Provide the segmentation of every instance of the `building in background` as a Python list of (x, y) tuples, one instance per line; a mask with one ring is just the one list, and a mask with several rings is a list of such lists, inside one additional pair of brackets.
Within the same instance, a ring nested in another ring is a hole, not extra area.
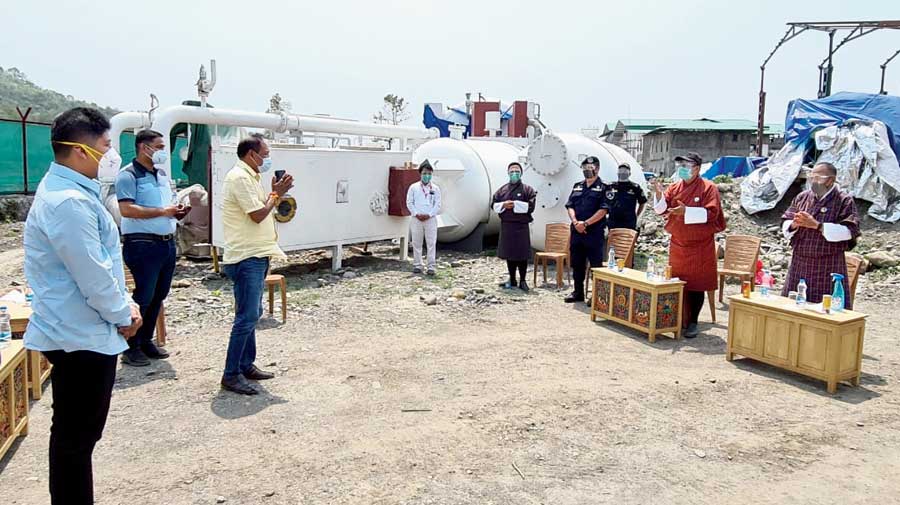
[[(756, 133), (757, 127), (756, 122), (749, 120), (719, 120), (704, 118), (695, 120), (675, 119), (630, 119), (607, 123), (600, 135), (601, 140), (620, 146), (641, 162), (644, 170), (664, 176), (670, 176), (674, 169), (673, 157), (693, 151), (699, 153), (705, 161), (711, 162), (723, 156), (750, 156), (755, 154)], [(777, 123), (765, 126), (767, 143), (764, 147), (764, 153), (777, 151), (783, 144), (783, 127)]]

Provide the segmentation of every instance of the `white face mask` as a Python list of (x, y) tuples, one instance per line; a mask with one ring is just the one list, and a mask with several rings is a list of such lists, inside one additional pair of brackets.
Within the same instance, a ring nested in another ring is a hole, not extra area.
[(115, 149), (110, 148), (102, 156), (98, 164), (98, 177), (114, 177), (118, 174), (122, 161), (121, 157)]
[(151, 157), (152, 162), (154, 166), (163, 165), (167, 162), (169, 158), (169, 152), (165, 147), (162, 149), (154, 151)]

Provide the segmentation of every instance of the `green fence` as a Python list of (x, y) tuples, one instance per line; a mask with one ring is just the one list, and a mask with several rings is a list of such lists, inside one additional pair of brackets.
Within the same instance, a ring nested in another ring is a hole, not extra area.
[[(22, 124), (20, 120), (0, 119), (0, 194), (23, 193), (33, 193), (45, 174), (53, 157), (50, 141), (50, 125), (41, 123), (26, 123), (25, 130), (27, 145), (27, 153), (23, 153)], [(134, 156), (134, 135), (130, 133), (123, 133), (120, 138), (120, 153), (124, 164), (130, 163)], [(187, 184), (187, 177), (182, 170), (183, 162), (178, 155), (171, 156), (173, 177), (178, 185)], [(178, 153), (187, 143), (186, 138), (177, 138), (174, 152)], [(24, 168), (27, 160), (28, 183), (26, 190)]]

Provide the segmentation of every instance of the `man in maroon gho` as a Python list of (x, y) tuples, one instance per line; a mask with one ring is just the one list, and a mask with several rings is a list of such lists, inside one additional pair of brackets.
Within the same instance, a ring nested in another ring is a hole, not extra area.
[(784, 214), (783, 233), (790, 241), (793, 250), (793, 254), (788, 276), (781, 295), (787, 296), (790, 291), (796, 291), (799, 280), (804, 279), (807, 285), (807, 300), (812, 303), (820, 303), (824, 295), (833, 293), (832, 273), (842, 274), (846, 309), (853, 309), (853, 294), (850, 289), (844, 252), (850, 249), (850, 244), (860, 236), (858, 212), (853, 197), (836, 186), (835, 181), (837, 173), (833, 165), (824, 162), (816, 164), (808, 177), (809, 189), (797, 195), (789, 208)]

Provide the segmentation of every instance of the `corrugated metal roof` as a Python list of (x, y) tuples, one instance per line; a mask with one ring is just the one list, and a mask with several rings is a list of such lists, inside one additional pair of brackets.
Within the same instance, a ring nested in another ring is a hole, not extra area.
[[(712, 131), (756, 131), (757, 127), (756, 121), (740, 119), (718, 119), (703, 118), (699, 119), (621, 119), (615, 122), (610, 122), (606, 124), (607, 129), (614, 130), (617, 124), (622, 123), (628, 131), (643, 131), (647, 133), (656, 131), (673, 130)], [(765, 133), (779, 135), (784, 133), (783, 125), (779, 123), (765, 125)]]

